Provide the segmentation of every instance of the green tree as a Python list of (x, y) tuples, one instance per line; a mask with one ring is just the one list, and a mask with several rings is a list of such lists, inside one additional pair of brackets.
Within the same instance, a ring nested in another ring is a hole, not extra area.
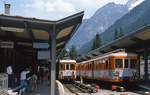
[(114, 40), (115, 40), (123, 36), (124, 36), (123, 29), (121, 27), (118, 31), (118, 29), (115, 29), (114, 36)]
[(63, 59), (65, 56), (67, 52), (65, 49), (63, 50), (62, 51), (60, 55), (60, 59)]
[(115, 40), (119, 38), (119, 32), (116, 28), (114, 34), (114, 40)]
[(70, 58), (75, 60), (77, 57), (77, 51), (75, 46), (73, 44), (70, 51)]
[(100, 47), (101, 45), (101, 41), (100, 34), (96, 34), (96, 35), (93, 41), (92, 50), (93, 50)]
[(117, 38), (124, 36), (123, 30), (120, 26), (119, 37)]

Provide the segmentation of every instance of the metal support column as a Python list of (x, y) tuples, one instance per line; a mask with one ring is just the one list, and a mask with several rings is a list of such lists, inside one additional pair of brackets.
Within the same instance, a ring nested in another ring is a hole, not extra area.
[(145, 72), (144, 79), (147, 80), (148, 80), (148, 50), (149, 49), (145, 48), (144, 53), (144, 74)]
[[(8, 59), (7, 58), (8, 54), (7, 56), (7, 50), (8, 49), (4, 48), (4, 60), (3, 58), (4, 62), (4, 68), (7, 68), (7, 64), (8, 66), (7, 61)], [(5, 72), (5, 69), (3, 69), (3, 72)]]
[(141, 54), (139, 52), (138, 56), (138, 60), (139, 58), (138, 63), (138, 78), (141, 79), (141, 74), (140, 76), (141, 72), (140, 74), (141, 69), (140, 68), (141, 58)]
[(53, 29), (53, 30), (50, 36), (51, 38), (51, 47), (50, 45), (51, 49), (51, 87), (49, 88), (51, 88), (50, 92), (51, 90), (50, 95), (55, 95), (56, 84), (55, 79), (56, 81), (56, 27), (54, 24)]

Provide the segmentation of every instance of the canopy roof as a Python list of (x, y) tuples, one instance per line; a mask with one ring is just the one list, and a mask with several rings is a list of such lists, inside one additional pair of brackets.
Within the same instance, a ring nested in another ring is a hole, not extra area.
[(143, 27), (134, 32), (132, 32), (124, 36), (109, 43), (99, 48), (92, 51), (87, 54), (80, 57), (79, 60), (80, 61), (87, 60), (100, 55), (104, 53), (112, 51), (118, 49), (126, 49), (126, 50), (139, 53), (139, 52), (143, 52), (146, 47), (149, 51), (150, 49), (150, 25), (147, 26)]
[(0, 40), (5, 41), (11, 41), (16, 43), (17, 45), (18, 43), (28, 46), (32, 46), (34, 42), (45, 43), (49, 42), (50, 36), (53, 30), (53, 29), (55, 25), (56, 37), (56, 50), (57, 52), (61, 50), (77, 28), (80, 23), (81, 23), (84, 13), (85, 12), (80, 12), (78, 13), (60, 20), (54, 21), (45, 20), (33, 18), (29, 18), (17, 16), (14, 16), (0, 15)]

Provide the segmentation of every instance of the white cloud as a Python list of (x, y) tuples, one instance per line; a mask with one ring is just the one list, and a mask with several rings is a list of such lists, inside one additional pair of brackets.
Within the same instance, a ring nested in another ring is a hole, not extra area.
[(66, 2), (62, 0), (38, 0), (39, 1), (35, 0), (30, 0), (30, 4), (29, 2), (25, 4), (21, 4), (20, 7), (24, 9), (22, 13), (26, 16), (30, 16), (35, 17), (43, 18), (47, 17), (45, 18), (59, 19), (72, 14), (76, 12), (75, 8), (74, 8), (73, 4)]
[(57, 12), (55, 11), (62, 12), (75, 12), (74, 6), (70, 3), (66, 2), (62, 0), (54, 0), (56, 1), (50, 0), (37, 0), (39, 1), (35, 0), (32, 0), (33, 3), (30, 5), (34, 8), (36, 8), (36, 9), (45, 11), (50, 12), (55, 12), (53, 11)]
[(64, 2), (61, 0), (57, 0), (54, 2), (47, 2), (45, 5), (46, 11), (49, 12), (53, 11), (64, 12), (71, 12), (71, 13), (75, 12), (75, 8), (74, 7), (71, 3), (65, 2)]
[(95, 12), (97, 10), (101, 7), (110, 2), (114, 2), (118, 4), (124, 4), (128, 1), (126, 0), (63, 0), (69, 2), (73, 4), (74, 4), (74, 5), (76, 9), (76, 11), (86, 10), (85, 11), (85, 15), (86, 17), (84, 18), (88, 18), (92, 16)]
[(88, 18), (92, 16), (95, 12), (99, 8), (110, 2), (120, 3), (123, 4), (127, 2), (127, 0), (27, 0), (21, 1), (15, 0), (12, 2), (16, 2), (14, 4), (15, 8), (16, 6), (18, 7), (14, 10), (13, 14), (25, 16), (29, 17), (33, 17), (45, 19), (51, 19), (53, 20), (60, 19), (73, 14), (81, 11), (85, 11), (85, 15), (84, 18)]

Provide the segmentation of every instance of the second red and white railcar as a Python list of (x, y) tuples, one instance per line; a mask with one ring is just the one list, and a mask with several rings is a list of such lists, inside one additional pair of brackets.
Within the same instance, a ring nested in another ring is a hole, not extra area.
[(105, 81), (116, 82), (123, 82), (125, 81), (130, 82), (138, 80), (139, 75), (138, 62), (138, 58), (137, 54), (127, 52), (123, 51), (118, 51), (120, 52), (114, 52), (105, 54), (94, 59), (93, 59), (86, 61), (81, 62), (76, 64), (76, 68), (77, 77), (81, 77), (87, 79), (92, 79)]

